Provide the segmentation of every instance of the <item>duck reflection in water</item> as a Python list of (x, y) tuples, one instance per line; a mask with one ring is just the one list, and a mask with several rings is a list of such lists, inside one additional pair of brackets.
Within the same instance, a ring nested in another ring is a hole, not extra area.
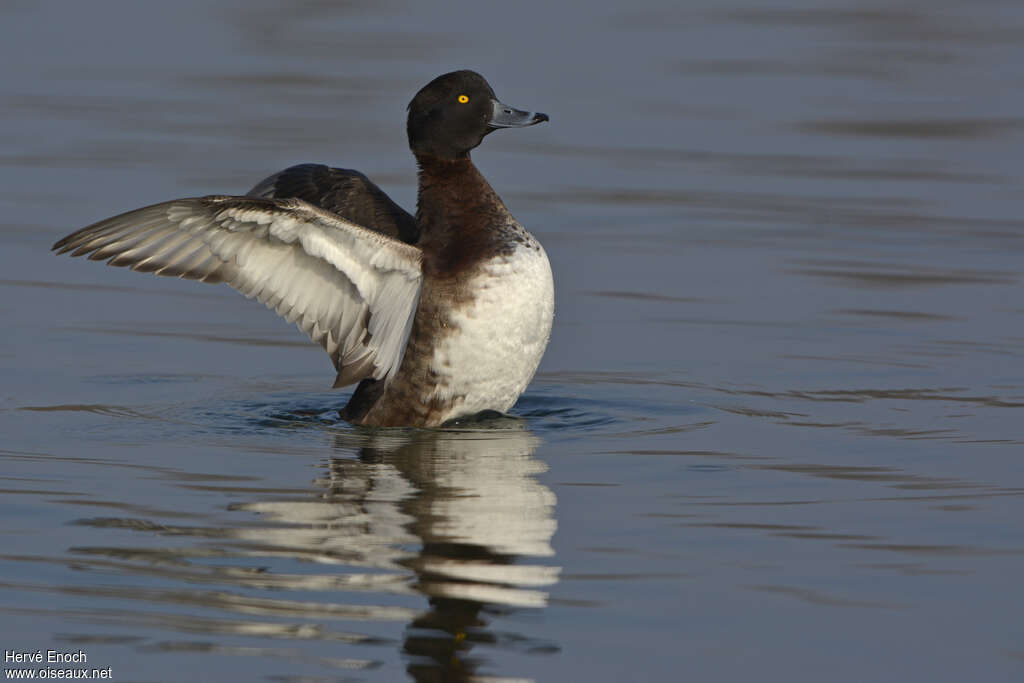
[[(417, 681), (469, 681), (487, 659), (468, 655), (475, 645), (486, 644), (537, 653), (556, 652), (558, 646), (519, 634), (498, 634), (487, 627), (494, 617), (517, 608), (544, 608), (548, 599), (547, 589), (558, 581), (560, 568), (552, 565), (555, 494), (534, 478), (547, 467), (532, 455), (539, 442), (517, 419), (488, 420), (489, 429), (347, 432), (336, 437), (336, 448), (350, 452), (357, 441), (359, 457), (333, 458), (318, 485), (324, 487), (320, 502), (313, 504), (273, 500), (239, 506), (276, 520), (306, 527), (288, 530), (292, 544), (302, 544), (321, 556), (329, 547), (331, 556), (347, 565), (412, 570), (412, 589), (428, 598), (429, 610), (410, 616), (403, 643), (409, 674)], [(409, 592), (409, 575), (371, 574), (381, 585), (364, 587), (372, 591)]]

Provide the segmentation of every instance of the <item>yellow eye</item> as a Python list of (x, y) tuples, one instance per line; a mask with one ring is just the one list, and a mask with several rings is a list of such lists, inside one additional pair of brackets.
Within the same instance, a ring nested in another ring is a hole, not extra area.
[(469, 101), (469, 97), (464, 94), (462, 94), (457, 97), (459, 103), (466, 103)]

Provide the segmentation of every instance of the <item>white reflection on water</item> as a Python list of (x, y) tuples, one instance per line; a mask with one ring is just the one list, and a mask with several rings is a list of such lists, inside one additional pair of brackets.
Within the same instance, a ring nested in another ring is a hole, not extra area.
[[(533, 478), (547, 467), (531, 455), (540, 441), (517, 423), (517, 429), (471, 431), (372, 433), (358, 460), (335, 458), (315, 485), (324, 489), (317, 500), (269, 500), (240, 504), (234, 508), (262, 514), (270, 521), (288, 526), (276, 529), (238, 529), (234, 537), (281, 548), (294, 547), (306, 560), (387, 569), (414, 568), (419, 579), (418, 589), (424, 594), (528, 607), (544, 607), (548, 593), (518, 588), (548, 586), (557, 582), (558, 568), (544, 565), (514, 564), (517, 558), (554, 556), (551, 541), (556, 528), (554, 492)], [(420, 542), (424, 549), (417, 553), (403, 549)]]

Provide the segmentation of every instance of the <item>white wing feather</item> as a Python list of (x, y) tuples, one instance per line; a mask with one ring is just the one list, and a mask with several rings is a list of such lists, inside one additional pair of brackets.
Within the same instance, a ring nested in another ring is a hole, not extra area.
[(110, 264), (163, 275), (226, 283), (247, 296), (261, 301), (322, 345), (334, 362), (343, 384), (367, 377), (390, 380), (400, 365), (417, 306), (422, 278), (420, 249), (352, 223), (298, 199), (270, 199), (212, 196), (161, 203), (123, 214), (89, 226), (55, 243), (54, 249), (77, 256), (87, 254), (91, 260), (107, 259)]

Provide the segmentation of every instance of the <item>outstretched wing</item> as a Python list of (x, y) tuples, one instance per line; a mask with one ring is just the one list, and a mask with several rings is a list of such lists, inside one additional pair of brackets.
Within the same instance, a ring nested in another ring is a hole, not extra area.
[(247, 196), (266, 198), (298, 198), (338, 215), (352, 222), (411, 244), (418, 242), (419, 233), (415, 218), (396, 204), (380, 188), (361, 173), (355, 170), (334, 168), (317, 164), (301, 164), (290, 167), (263, 180), (250, 191)]
[(248, 297), (257, 299), (298, 327), (328, 352), (338, 371), (337, 387), (366, 378), (390, 380), (400, 365), (418, 301), (422, 277), (420, 249), (349, 222), (299, 199), (260, 199), (244, 197), (212, 196), (166, 202), (135, 210), (86, 227), (58, 241), (52, 249), (146, 272), (210, 282), (225, 282)]

